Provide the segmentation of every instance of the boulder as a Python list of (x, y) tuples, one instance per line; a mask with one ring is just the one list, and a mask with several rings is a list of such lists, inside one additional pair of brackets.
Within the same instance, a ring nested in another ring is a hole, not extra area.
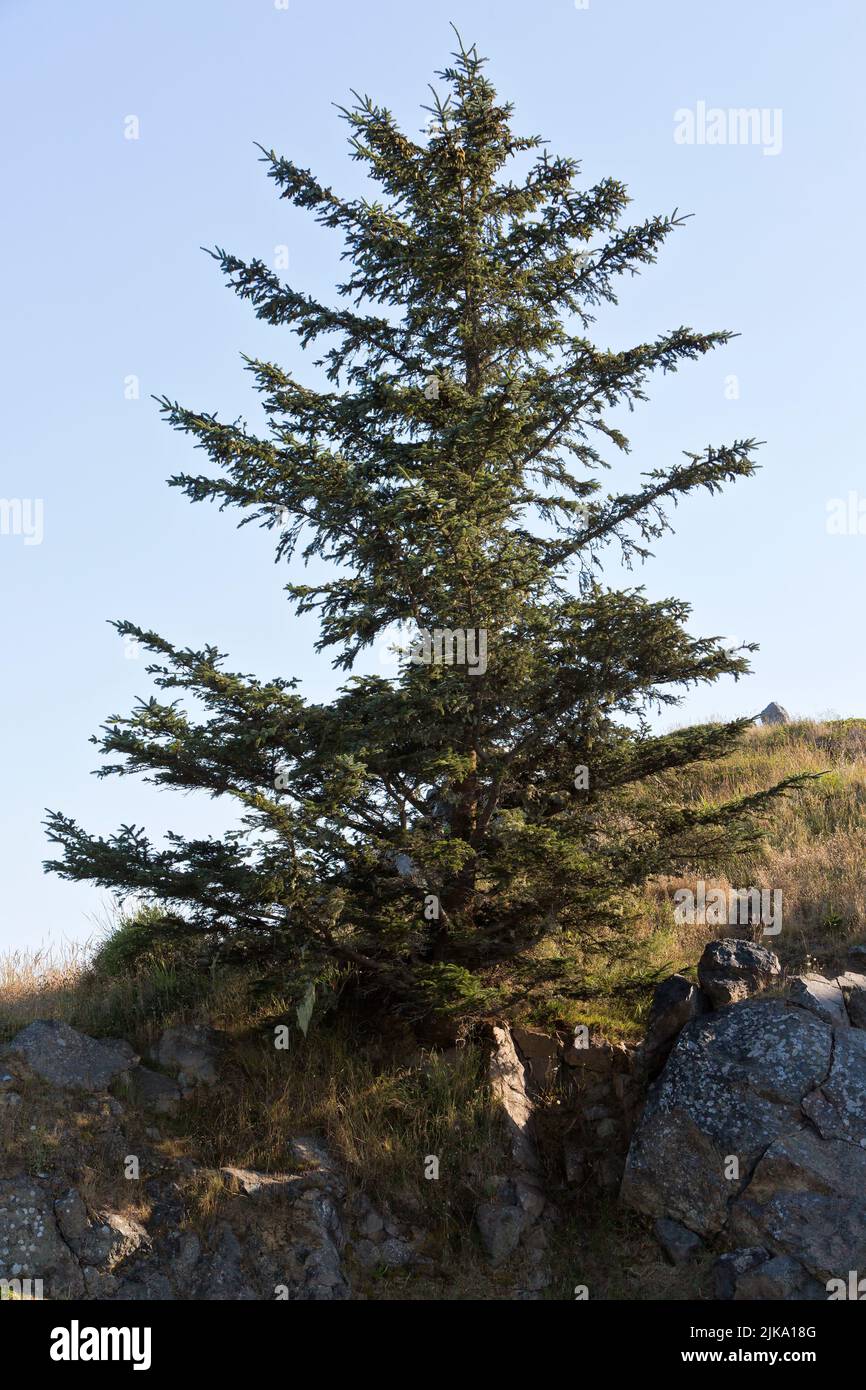
[(485, 1255), (492, 1266), (497, 1267), (516, 1251), (527, 1225), (525, 1214), (516, 1202), (505, 1200), (478, 1203), (475, 1213), (475, 1218)]
[(698, 964), (698, 981), (716, 1009), (758, 993), (781, 980), (781, 966), (777, 956), (766, 948), (740, 938), (724, 938), (708, 942)]
[(158, 1114), (169, 1115), (175, 1114), (179, 1109), (182, 1097), (178, 1084), (169, 1077), (139, 1065), (130, 1074), (130, 1093), (134, 1102), (142, 1108)]
[(685, 1027), (662, 1075), (651, 1090), (629, 1154), (621, 1195), (631, 1206), (732, 1246), (715, 1267), (717, 1295), (725, 1299), (811, 1299), (824, 1297), (827, 1281), (866, 1267), (866, 1031), (827, 1022), (825, 1014), (781, 1000), (749, 999), (693, 1021)]
[(729, 1202), (749, 1179), (752, 1168), (773, 1140), (804, 1124), (799, 1102), (822, 1083), (830, 1068), (832, 1029), (815, 1015), (777, 1000), (751, 1000), (696, 1019), (683, 1030), (662, 1075), (650, 1090), (644, 1112), (630, 1146), (621, 1192), (624, 1202), (650, 1215), (675, 1219), (702, 1236), (718, 1232), (727, 1220)]
[(788, 724), (792, 722), (791, 717), (787, 711), (782, 706), (775, 702), (771, 702), (757, 717), (761, 720), (762, 725)]
[(178, 1068), (178, 1083), (185, 1089), (201, 1084), (212, 1085), (218, 1081), (218, 1064), (223, 1044), (223, 1035), (212, 1029), (198, 1025), (181, 1025), (167, 1029), (160, 1038), (156, 1053), (156, 1059), (161, 1065)]
[(137, 1065), (139, 1058), (129, 1043), (121, 1040), (97, 1040), (80, 1033), (64, 1022), (53, 1020), (37, 1020), (26, 1027), (3, 1049), (3, 1055), (9, 1059), (16, 1057), (22, 1060), (30, 1072), (57, 1087), (95, 1092), (106, 1089), (115, 1078)]
[(715, 1297), (720, 1301), (733, 1300), (736, 1296), (740, 1281), (750, 1270), (765, 1263), (768, 1258), (768, 1251), (762, 1247), (747, 1247), (724, 1253), (713, 1265), (713, 1273)]
[(700, 1237), (679, 1223), (662, 1217), (655, 1222), (654, 1233), (672, 1264), (679, 1265), (685, 1263), (697, 1257), (703, 1250), (703, 1243)]

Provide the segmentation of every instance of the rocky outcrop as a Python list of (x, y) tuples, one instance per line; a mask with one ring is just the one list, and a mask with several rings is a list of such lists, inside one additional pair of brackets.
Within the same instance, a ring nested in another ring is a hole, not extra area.
[(535, 1144), (533, 1104), (528, 1091), (526, 1068), (516, 1048), (511, 1032), (505, 1027), (493, 1026), (492, 1031), (492, 1049), (490, 1061), (490, 1084), (492, 1097), (499, 1107), (508, 1138), (511, 1159), (509, 1171), (491, 1178), (489, 1195), (476, 1206), (475, 1219), (485, 1254), (493, 1266), (498, 1266), (511, 1256), (533, 1231), (546, 1206), (546, 1198), (541, 1184), (539, 1159)]
[[(808, 974), (794, 979), (788, 999), (743, 998), (686, 1024), (659, 1079), (652, 1086), (630, 1149), (621, 1191), (623, 1202), (664, 1222), (674, 1222), (725, 1251), (715, 1266), (718, 1298), (826, 1298), (826, 1282), (866, 1266), (866, 1035), (857, 1022), (866, 979), (851, 975), (830, 979)], [(669, 1225), (657, 1232), (666, 1250)]]
[(757, 717), (763, 725), (788, 724), (792, 722), (791, 717), (787, 710), (779, 704), (775, 702), (771, 702)]
[[(202, 1170), (205, 1183), (222, 1182), (217, 1218), (205, 1235), (191, 1229), (181, 1178), (195, 1182), (198, 1169), (187, 1159), (172, 1160), (141, 1149), (140, 1142), (125, 1139), (117, 1127), (128, 1100), (158, 1114), (175, 1114), (182, 1100), (181, 1088), (171, 1078), (140, 1066), (137, 1054), (126, 1042), (94, 1040), (63, 1023), (38, 1020), (20, 1032), (2, 1052), (8, 1070), (0, 1070), (0, 1095), (21, 1107), (34, 1078), (58, 1093), (58, 1115), (103, 1114), (112, 1128), (113, 1162), (125, 1152), (135, 1159), (135, 1182), (128, 1188), (136, 1209), (93, 1208), (77, 1186), (57, 1188), (51, 1174), (14, 1174), (0, 1181), (0, 1279), (41, 1281), (45, 1298), (146, 1299), (334, 1300), (351, 1296), (342, 1256), (347, 1243), (346, 1182), (323, 1143), (313, 1136), (296, 1136), (287, 1155), (289, 1171), (274, 1174), (227, 1167), (218, 1175)], [(212, 1085), (219, 1079), (220, 1037), (206, 1029), (177, 1028), (164, 1033), (158, 1049), (159, 1061), (178, 1068), (185, 1092), (195, 1085)], [(121, 1087), (125, 1105), (106, 1093), (109, 1084)]]
[(148, 1185), (153, 1214), (144, 1224), (127, 1212), (91, 1211), (76, 1188), (53, 1199), (50, 1180), (21, 1176), (0, 1182), (0, 1279), (42, 1280), (42, 1296), (51, 1299), (88, 1298), (113, 1301), (161, 1299), (328, 1300), (349, 1298), (350, 1288), (342, 1260), (346, 1237), (339, 1195), (324, 1175), (262, 1174), (239, 1170), (225, 1170), (227, 1196), (207, 1237), (179, 1228), (185, 1214), (179, 1192), (170, 1181), (155, 1180)]
[(55, 1217), (52, 1199), (42, 1183), (25, 1175), (0, 1181), (0, 1279), (38, 1279), (43, 1281), (45, 1295), (55, 1299), (83, 1297), (85, 1287), (81, 1267), (62, 1235)]
[(0, 1056), (8, 1063), (15, 1059), (30, 1072), (54, 1086), (92, 1092), (103, 1090), (117, 1077), (128, 1072), (139, 1063), (139, 1058), (129, 1043), (119, 1040), (97, 1040), (82, 1034), (65, 1023), (52, 1020), (37, 1020), (26, 1027), (0, 1052)]
[(731, 1196), (744, 1184), (761, 1154), (774, 1139), (803, 1122), (799, 1103), (827, 1077), (831, 1058), (831, 1029), (811, 1014), (778, 1001), (748, 1001), (695, 1020), (684, 1029), (659, 1081), (651, 1089), (640, 1125), (632, 1141), (622, 1189), (623, 1200), (657, 1217), (670, 1216), (701, 1235), (712, 1235), (726, 1223)]

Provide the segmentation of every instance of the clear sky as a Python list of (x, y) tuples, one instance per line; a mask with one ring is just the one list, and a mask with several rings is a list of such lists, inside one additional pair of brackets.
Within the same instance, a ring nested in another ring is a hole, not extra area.
[[(325, 657), (314, 656), (315, 620), (294, 618), (273, 563), (272, 537), (164, 486), (168, 475), (200, 466), (190, 440), (162, 425), (151, 392), (230, 418), (256, 413), (241, 351), (308, 372), (290, 333), (261, 325), (225, 287), (203, 244), (273, 261), (275, 246), (289, 247), (289, 281), (323, 298), (339, 273), (339, 241), (275, 197), (252, 142), (276, 148), (343, 192), (361, 192), (361, 169), (347, 158), (346, 129), (333, 108), (355, 89), (390, 107), (413, 137), (421, 129), (428, 84), (454, 47), (449, 20), (490, 59), (489, 76), (516, 108), (517, 129), (547, 137), (553, 151), (581, 158), (587, 182), (611, 175), (629, 184), (634, 219), (678, 208), (695, 214), (642, 277), (623, 283), (620, 308), (598, 324), (597, 341), (621, 348), (681, 324), (741, 333), (728, 347), (656, 384), (650, 402), (629, 420), (633, 452), (605, 485), (631, 485), (643, 469), (673, 463), (682, 451), (750, 436), (764, 440), (760, 473), (716, 498), (688, 498), (637, 579), (652, 598), (672, 594), (693, 602), (692, 631), (760, 642), (752, 677), (690, 694), (673, 722), (757, 712), (772, 699), (801, 715), (866, 715), (863, 639), (856, 626), (866, 568), (866, 534), (827, 534), (831, 499), (864, 499), (863, 61), (866, 8), (857, 0), (590, 0), (585, 9), (571, 0), (362, 0), (145, 0), (0, 0), (3, 423), (0, 499), (23, 506), (0, 513), (3, 638), (0, 950), (88, 936), (106, 895), (44, 875), (43, 808), (63, 809), (100, 834), (132, 821), (151, 831), (218, 832), (232, 820), (220, 805), (122, 779), (96, 780), (90, 733), (150, 690), (143, 660), (134, 660), (105, 620), (124, 616), (185, 646), (216, 642), (239, 671), (301, 676), (308, 695), (322, 699), (339, 684)], [(760, 109), (766, 125), (743, 143), (736, 120), (721, 144), (715, 110)]]

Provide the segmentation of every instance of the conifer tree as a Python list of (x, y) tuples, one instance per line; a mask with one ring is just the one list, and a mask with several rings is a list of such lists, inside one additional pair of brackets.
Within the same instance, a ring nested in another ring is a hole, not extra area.
[(767, 801), (797, 779), (753, 797), (713, 806), (691, 803), (677, 790), (680, 771), (733, 750), (748, 720), (652, 733), (650, 714), (676, 704), (688, 686), (748, 671), (747, 651), (687, 633), (688, 604), (603, 586), (601, 556), (612, 542), (629, 563), (647, 558), (677, 500), (753, 474), (754, 439), (711, 446), (641, 475), (625, 491), (603, 492), (598, 473), (630, 450), (610, 411), (645, 400), (648, 381), (725, 344), (730, 334), (676, 327), (623, 352), (596, 345), (589, 336), (597, 307), (615, 304), (618, 283), (649, 265), (682, 219), (677, 212), (628, 225), (626, 188), (612, 178), (583, 189), (576, 161), (551, 155), (542, 139), (517, 135), (475, 49), (460, 44), (425, 112), (423, 137), (403, 135), (391, 113), (364, 96), (344, 111), (352, 153), (378, 188), (376, 198), (345, 199), (272, 149), (261, 152), (279, 195), (343, 236), (348, 271), (330, 306), (285, 283), (263, 262), (213, 250), (229, 286), (267, 323), (286, 327), (319, 353), (303, 381), (270, 361), (246, 359), (269, 424), (261, 433), (163, 398), (165, 418), (206, 453), (207, 470), (170, 479), (193, 501), (214, 501), (275, 532), (277, 559), (318, 558), (332, 565), (326, 582), (287, 586), (297, 612), (318, 614), (321, 647), (344, 672), (395, 624), (412, 634), (397, 675), (350, 676), (332, 703), (306, 702), (290, 673), (265, 681), (229, 671), (218, 648), (184, 649), (126, 620), (114, 625), (153, 654), (148, 669), (160, 694), (109, 720), (95, 741), (109, 760), (98, 775), (143, 775), (153, 783), (233, 798), (243, 810), (242, 828), (220, 840), (172, 836), (158, 848), (137, 825), (94, 838), (63, 813), (49, 812), (48, 831), (63, 853), (45, 867), (162, 905), (172, 921), (230, 953), (278, 961), (300, 990), (343, 976), (412, 1013), (443, 1006), (478, 1013), (551, 979), (561, 993), (577, 987), (574, 960), (628, 950), (629, 899), (645, 880), (754, 844)]

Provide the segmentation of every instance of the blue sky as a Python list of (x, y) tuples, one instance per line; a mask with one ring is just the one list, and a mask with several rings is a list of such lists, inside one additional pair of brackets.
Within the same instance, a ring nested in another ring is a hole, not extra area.
[[(0, 538), (3, 627), (0, 950), (88, 936), (107, 896), (42, 874), (44, 807), (60, 808), (101, 834), (133, 820), (153, 833), (221, 831), (232, 819), (220, 805), (90, 773), (99, 761), (88, 735), (150, 689), (142, 660), (130, 659), (106, 619), (125, 616), (185, 646), (216, 642), (239, 671), (302, 676), (307, 695), (322, 699), (339, 684), (326, 659), (314, 655), (315, 620), (295, 618), (281, 590), (289, 572), (275, 569), (270, 536), (164, 486), (169, 474), (198, 468), (190, 441), (161, 424), (151, 392), (193, 407), (255, 420), (255, 404), (239, 353), (264, 355), (310, 375), (290, 334), (263, 326), (225, 288), (204, 244), (272, 261), (276, 245), (289, 247), (289, 281), (323, 298), (339, 275), (339, 241), (275, 197), (252, 142), (274, 147), (348, 194), (363, 188), (335, 108), (354, 88), (391, 107), (411, 136), (421, 129), (428, 84), (453, 48), (449, 20), (490, 59), (489, 76), (516, 108), (515, 126), (582, 160), (587, 182), (611, 174), (630, 185), (633, 219), (675, 208), (695, 214), (646, 275), (623, 284), (620, 307), (598, 323), (596, 341), (622, 347), (683, 323), (741, 333), (726, 349), (657, 383), (649, 403), (628, 420), (634, 452), (611, 478), (622, 486), (687, 451), (749, 435), (764, 440), (761, 473), (718, 497), (687, 500), (637, 579), (652, 597), (674, 594), (693, 603), (692, 631), (760, 642), (752, 677), (688, 695), (675, 722), (756, 712), (774, 698), (799, 715), (866, 715), (863, 645), (854, 623), (866, 565), (866, 535), (826, 533), (831, 499), (866, 496), (863, 457), (864, 287), (858, 238), (864, 215), (862, 59), (866, 10), (855, 0), (701, 0), (591, 0), (585, 9), (568, 0), (321, 3), (263, 0), (79, 0), (0, 0), (0, 154), (4, 187), (1, 498), (43, 504), (41, 543), (8, 513)], [(756, 108), (781, 115), (781, 148), (773, 154), (758, 143), (678, 143), (674, 132), (704, 102), (704, 111)], [(139, 139), (124, 138), (136, 116)]]

